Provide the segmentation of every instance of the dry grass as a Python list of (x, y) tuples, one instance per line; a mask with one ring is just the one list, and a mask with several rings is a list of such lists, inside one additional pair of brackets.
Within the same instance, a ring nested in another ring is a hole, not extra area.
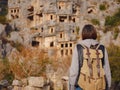
[(3, 63), (1, 59), (0, 62), (0, 79), (1, 81), (4, 77), (4, 70), (6, 69), (4, 64)]
[(14, 74), (16, 79), (24, 78), (30, 76), (34, 76), (43, 75), (41, 74), (45, 73), (46, 66), (49, 62), (48, 56), (44, 53), (44, 50), (33, 49), (29, 48), (24, 48), (20, 51), (22, 52), (13, 52), (11, 55), (11, 59), (12, 59), (10, 63), (10, 68)]

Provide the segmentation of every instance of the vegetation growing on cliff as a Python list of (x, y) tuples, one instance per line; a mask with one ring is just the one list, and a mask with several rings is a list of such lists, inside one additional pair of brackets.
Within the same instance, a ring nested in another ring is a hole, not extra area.
[(117, 28), (114, 28), (113, 35), (114, 33), (113, 38), (116, 40), (118, 36), (120, 31), (119, 28), (115, 27)]
[(7, 5), (5, 4), (1, 4), (0, 2), (0, 23), (4, 24), (5, 23), (7, 22), (6, 16), (8, 12)]
[(20, 49), (23, 49), (19, 52), (15, 52), (11, 54), (11, 57), (12, 61), (10, 62), (10, 66), (11, 70), (15, 76), (15, 78), (19, 78), (18, 79), (27, 77), (32, 76), (37, 76), (45, 74), (46, 69), (46, 65), (50, 63), (48, 58), (45, 54), (44, 51), (36, 49), (34, 50), (33, 48), (33, 50), (29, 48), (24, 47)]
[(98, 19), (92, 19), (91, 22), (95, 25), (100, 25), (100, 23)]
[(120, 75), (120, 70), (119, 72), (120, 68), (120, 60), (119, 62), (120, 58), (120, 47), (118, 46), (113, 45), (115, 44), (111, 44), (109, 48), (108, 46), (108, 50), (107, 48), (108, 52), (109, 58), (111, 70), (112, 76), (112, 81), (116, 82), (120, 82), (120, 77), (119, 79)]
[[(119, 31), (120, 30), (115, 30), (115, 28), (118, 28), (116, 27), (120, 25), (120, 8), (119, 8), (116, 13), (111, 16), (107, 16), (105, 19), (105, 28), (103, 32), (105, 33), (109, 31), (113, 31), (115, 34), (114, 35), (114, 39), (119, 35), (117, 34)], [(116, 34), (116, 32), (117, 32), (117, 33)]]
[(5, 16), (0, 16), (0, 23), (4, 24), (8, 21), (7, 20)]
[(102, 11), (106, 10), (106, 8), (107, 8), (105, 4), (100, 4), (99, 9)]
[(117, 12), (112, 16), (107, 16), (105, 19), (105, 26), (108, 27), (106, 26), (114, 27), (120, 25), (120, 7)]

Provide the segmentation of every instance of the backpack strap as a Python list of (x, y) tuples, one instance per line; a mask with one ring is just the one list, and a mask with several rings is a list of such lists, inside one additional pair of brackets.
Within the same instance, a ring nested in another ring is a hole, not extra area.
[(93, 46), (96, 51), (96, 56), (97, 64), (96, 68), (97, 66), (98, 77), (100, 77), (100, 59), (101, 61), (99, 54), (100, 56), (99, 50), (98, 50), (100, 46), (100, 44), (97, 44)]
[[(90, 74), (90, 76), (93, 76), (93, 70), (90, 56), (89, 48), (82, 44), (77, 44), (78, 56), (79, 63), (82, 68), (83, 62), (83, 49), (80, 48), (83, 48), (87, 50), (87, 53), (86, 53), (88, 57), (88, 59), (87, 63), (89, 68)], [(82, 60), (81, 58), (82, 56)], [(81, 54), (81, 52), (82, 52), (82, 53)], [(80, 55), (81, 55), (81, 56), (80, 57)]]
[(90, 74), (91, 78), (93, 76), (93, 72), (92, 61), (90, 55), (91, 54), (88, 47), (86, 47), (87, 51), (86, 55), (88, 56), (87, 64), (88, 64)]
[(86, 56), (87, 54), (88, 59), (87, 62), (89, 69), (90, 76), (93, 77), (93, 70), (91, 57), (90, 55), (91, 55), (90, 51), (88, 47), (84, 45), (81, 46), (85, 46), (84, 47), (87, 51)]
[(103, 54), (103, 58), (101, 59), (102, 61), (102, 67), (103, 67), (105, 63), (104, 63), (105, 51), (105, 47), (102, 45), (101, 44), (98, 48), (98, 50), (102, 50)]
[(97, 64), (96, 68), (97, 66), (98, 77), (100, 77), (100, 60), (101, 60), (99, 56), (100, 53), (99, 53), (98, 49), (100, 45), (99, 43), (96, 48), (96, 54)]
[(86, 48), (88, 48), (86, 46), (82, 44), (77, 44), (80, 45), (85, 49)]
[[(100, 59), (99, 54), (100, 54), (98, 50), (99, 49), (100, 51), (101, 49), (103, 53), (104, 51), (104, 46), (99, 44), (98, 44), (96, 48), (96, 54), (97, 58), (96, 56), (97, 61), (97, 65), (98, 77), (100, 77), (100, 60), (102, 60), (102, 65), (103, 67), (104, 59), (104, 52), (103, 55), (103, 59)], [(102, 46), (102, 50), (101, 48)]]
[(96, 48), (97, 51), (100, 46), (100, 44), (98, 44)]

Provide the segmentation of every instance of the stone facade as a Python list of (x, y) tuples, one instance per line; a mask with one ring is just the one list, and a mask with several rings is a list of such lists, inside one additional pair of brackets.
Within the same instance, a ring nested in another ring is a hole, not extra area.
[[(76, 5), (75, 6), (75, 2), (77, 3), (77, 1), (74, 2), (67, 0), (61, 0), (55, 1), (57, 0), (47, 1), (48, 2), (41, 0), (35, 0), (31, 1), (26, 10), (27, 13), (28, 11), (27, 18), (25, 18), (28, 22), (26, 23), (27, 27), (32, 28), (32, 30), (35, 29), (39, 32), (38, 36), (34, 37), (33, 40), (33, 46), (38, 46), (40, 48), (45, 48), (49, 49), (54, 48), (60, 48), (61, 42), (63, 43), (67, 43), (71, 42), (72, 46), (71, 52), (72, 55), (72, 49), (73, 49), (75, 40), (76, 40), (75, 35), (76, 37), (76, 27), (78, 26), (77, 23), (79, 23), (79, 17), (78, 19), (79, 12), (80, 11), (76, 9), (80, 6)], [(25, 16), (22, 15), (23, 9), (20, 5), (22, 4), (22, 1), (18, 1), (20, 2), (15, 2), (12, 4), (16, 4), (14, 7), (14, 8), (9, 8), (9, 12), (8, 16), (9, 16), (8, 18), (12, 20), (16, 19), (16, 15), (17, 17), (17, 19), (23, 19), (21, 18)], [(19, 8), (17, 7), (15, 7), (16, 6), (19, 6)], [(14, 14), (15, 18), (13, 16)], [(58, 52), (59, 54), (61, 53), (59, 52)], [(47, 4), (44, 4), (45, 3)]]
[[(8, 19), (13, 21), (12, 22), (13, 27), (16, 27), (20, 29), (21, 30), (25, 30), (23, 29), (28, 28), (37, 32), (37, 35), (36, 32), (33, 38), (32, 36), (32, 46), (38, 47), (41, 48), (45, 48), (48, 50), (53, 48), (57, 48), (59, 50), (58, 54), (60, 54), (60, 56), (64, 55), (62, 56), (70, 55), (66, 53), (68, 53), (72, 54), (72, 51), (77, 40), (77, 28), (78, 26), (80, 30), (79, 33), (80, 33), (82, 28), (84, 24), (91, 23), (93, 23), (91, 21), (92, 19), (96, 19), (99, 20), (101, 28), (104, 28), (105, 18), (108, 15), (110, 15), (110, 13), (114, 13), (116, 9), (117, 9), (120, 7), (119, 3), (114, 2), (114, 0), (108, 1), (110, 0), (89, 0), (91, 1), (85, 0), (19, 0), (15, 1), (13, 0), (9, 0), (8, 3), (9, 12), (8, 13)], [(105, 5), (107, 9), (105, 11), (101, 11), (100, 9), (100, 5), (103, 4)], [(100, 40), (104, 43), (105, 42), (104, 38), (103, 40)], [(71, 46), (68, 45), (68, 48), (66, 44), (70, 44)], [(99, 28), (96, 24), (95, 26), (98, 28)], [(63, 45), (65, 45), (64, 49), (63, 46)]]

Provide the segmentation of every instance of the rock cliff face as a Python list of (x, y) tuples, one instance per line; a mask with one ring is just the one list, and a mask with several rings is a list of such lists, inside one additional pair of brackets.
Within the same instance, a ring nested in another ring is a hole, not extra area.
[[(120, 44), (120, 25), (118, 24), (117, 26), (110, 28), (106, 29), (105, 22), (107, 16), (111, 16), (119, 10), (120, 6), (120, 2), (117, 0), (110, 0), (112, 1), (106, 0), (56, 0), (18, 0), (16, 1), (12, 0), (8, 0), (8, 13), (7, 17), (9, 21), (9, 24), (4, 25), (0, 24), (1, 29), (0, 32), (1, 46), (2, 44), (3, 39), (5, 36), (5, 39), (9, 41), (18, 42), (26, 46), (36, 47), (40, 49), (44, 49), (43, 48), (47, 50), (49, 54), (55, 50), (52, 49), (58, 49), (57, 56), (67, 56), (72, 55), (73, 50), (76, 43), (78, 39), (81, 39), (81, 31), (84, 25), (89, 23), (94, 25), (96, 27), (98, 34), (100, 42), (105, 45), (108, 46), (112, 43), (119, 46)], [(106, 30), (109, 32), (104, 33), (104, 30)]]
[[(57, 68), (57, 70), (53, 70), (53, 69), (54, 68), (50, 66), (50, 67), (47, 72), (53, 73), (50, 75), (48, 75), (51, 80), (56, 84), (56, 89), (61, 84), (60, 89), (61, 88), (65, 87), (59, 81), (56, 83), (56, 81), (57, 80), (61, 78), (63, 75), (67, 75), (67, 71), (70, 63), (71, 58), (68, 56), (71, 56), (75, 45), (78, 39), (81, 39), (81, 31), (84, 25), (87, 24), (92, 24), (96, 27), (98, 34), (98, 38), (102, 44), (108, 46), (112, 43), (113, 43), (118, 46), (120, 46), (120, 24), (114, 27), (110, 28), (109, 29), (107, 25), (107, 29), (105, 25), (106, 17), (114, 15), (118, 10), (120, 8), (120, 4), (119, 0), (8, 0), (8, 12), (7, 16), (6, 16), (9, 22), (10, 23), (3, 24), (5, 25), (0, 24), (0, 57), (4, 58), (6, 56), (12, 56), (13, 59), (7, 58), (11, 60), (8, 61), (13, 61), (14, 57), (14, 54), (12, 55), (11, 52), (14, 52), (14, 49), (12, 48), (17, 48), (15, 52), (18, 52), (18, 56), (21, 56), (20, 55), (22, 51), (18, 51), (21, 49), (21, 44), (26, 48), (30, 48), (31, 53), (35, 51), (33, 50), (39, 50), (44, 49), (45, 54), (47, 53), (51, 58), (49, 59), (53, 59), (55, 63), (53, 64), (59, 64), (59, 68)], [(18, 81), (15, 81), (14, 85), (15, 90), (22, 87), (21, 86), (22, 85), (17, 85)], [(32, 90), (33, 87), (37, 88), (39, 86), (26, 86), (25, 88), (23, 84), (23, 88), (29, 89), (28, 88)], [(24, 55), (19, 60), (23, 62), (24, 59), (27, 54), (22, 53)], [(30, 79), (26, 81), (29, 82), (30, 85), (32, 85), (32, 80), (35, 78), (28, 78)], [(55, 79), (54, 75), (52, 75), (55, 71), (57, 78), (58, 79)], [(30, 58), (27, 58), (27, 61), (35, 61)], [(49, 90), (50, 88), (48, 84), (47, 83), (48, 87), (44, 90)], [(39, 84), (44, 84), (42, 80)], [(103, 30), (107, 30), (105, 34)], [(32, 58), (36, 60), (36, 56)], [(118, 30), (115, 33), (114, 30)], [(29, 54), (31, 56), (34, 54)], [(29, 68), (27, 66), (28, 70), (29, 72)], [(15, 54), (16, 58), (17, 54)], [(32, 62), (28, 62), (28, 64), (30, 63)], [(49, 69), (51, 68), (52, 68), (50, 71)], [(15, 73), (16, 75), (17, 69)], [(15, 87), (17, 86), (21, 87)], [(39, 89), (42, 87), (38, 88)]]
[[(1, 38), (0, 49), (3, 50), (0, 54), (9, 55), (6, 53), (10, 52), (13, 47), (14, 46), (12, 42), (17, 43), (21, 43), (23, 46), (32, 48), (33, 47), (40, 49), (45, 49), (45, 52), (47, 52), (49, 56), (53, 56), (55, 54), (61, 61), (67, 57), (67, 56), (71, 56), (75, 45), (78, 39), (81, 39), (81, 31), (84, 25), (89, 23), (94, 25), (96, 27), (98, 34), (100, 42), (105, 45), (108, 46), (112, 43), (119, 46), (120, 44), (120, 25), (115, 26), (116, 29), (117, 27), (117, 33), (111, 30), (108, 30), (108, 32), (104, 33), (105, 28), (106, 30), (105, 21), (107, 16), (111, 16), (115, 13), (117, 12), (120, 7), (120, 2), (116, 0), (110, 0), (112, 1), (106, 0), (16, 0), (18, 1), (12, 0), (8, 0), (8, 13), (7, 17), (9, 21), (9, 24), (5, 24), (5, 25), (0, 24), (1, 29), (0, 32), (0, 40)], [(5, 41), (7, 42), (3, 44), (4, 40)]]
[[(62, 31), (65, 36), (65, 39), (61, 41), (78, 40), (74, 37), (76, 36), (74, 32), (76, 32), (76, 27), (79, 27), (81, 33), (81, 31), (84, 24), (90, 23), (95, 24), (96, 27), (98, 31), (105, 28), (105, 17), (113, 14), (120, 8), (120, 4), (119, 1), (115, 0), (110, 0), (112, 1), (106, 0), (63, 0), (20, 0), (16, 1), (12, 0), (9, 0), (8, 3), (8, 19), (11, 20), (11, 24), (13, 28), (13, 29), (24, 30), (28, 28), (30, 30), (36, 30), (35, 36), (37, 32), (38, 34), (37, 38), (38, 37), (40, 36), (45, 37), (50, 37), (55, 36), (55, 37), (54, 41), (49, 39), (48, 41), (51, 42), (47, 44), (50, 44), (52, 41), (55, 45), (59, 42), (55, 42), (60, 40), (56, 38), (61, 34), (60, 32)], [(107, 46), (108, 45), (108, 41), (106, 45), (106, 39), (110, 42), (109, 43), (113, 42), (114, 43), (117, 45), (119, 44), (117, 41), (113, 40), (111, 40), (112, 35), (109, 34), (102, 34), (101, 37), (101, 42)], [(46, 41), (44, 41), (44, 45), (47, 46), (46, 43)], [(119, 36), (118, 36), (116, 40), (119, 40)], [(40, 37), (38, 42), (40, 43)]]

